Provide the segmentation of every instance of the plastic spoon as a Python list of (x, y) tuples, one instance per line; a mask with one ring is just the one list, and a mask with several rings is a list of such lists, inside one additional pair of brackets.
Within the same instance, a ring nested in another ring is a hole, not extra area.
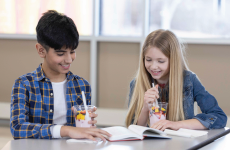
[(86, 113), (86, 117), (85, 115), (86, 119), (87, 121), (90, 117), (89, 116), (88, 109), (86, 104), (86, 100), (85, 95), (83, 90), (82, 92), (82, 96), (85, 109)]
[[(155, 104), (157, 108), (158, 107), (159, 108), (158, 102), (156, 98)], [(152, 82), (152, 87), (154, 87), (154, 82)]]

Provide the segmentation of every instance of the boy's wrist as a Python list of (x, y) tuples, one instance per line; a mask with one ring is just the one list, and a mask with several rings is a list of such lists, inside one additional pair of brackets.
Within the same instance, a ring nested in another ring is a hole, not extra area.
[(71, 127), (67, 126), (62, 126), (60, 132), (61, 137), (69, 137), (69, 128)]

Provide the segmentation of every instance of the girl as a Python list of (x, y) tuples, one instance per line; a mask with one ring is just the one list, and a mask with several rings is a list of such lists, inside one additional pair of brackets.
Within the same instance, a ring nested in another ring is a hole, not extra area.
[[(162, 130), (169, 128), (177, 131), (179, 128), (196, 129), (216, 129), (225, 127), (227, 121), (227, 117), (223, 111), (218, 105), (217, 100), (212, 95), (208, 93), (200, 82), (197, 76), (193, 72), (189, 71), (188, 67), (185, 61), (184, 53), (184, 49), (175, 35), (175, 34), (170, 31), (161, 29), (153, 32), (148, 35), (143, 46), (140, 59), (138, 72), (134, 80), (130, 82), (129, 105), (129, 109), (126, 121), (126, 125), (135, 124), (145, 126), (149, 125), (149, 119), (148, 115), (149, 111), (148, 107), (148, 103), (153, 103), (156, 101), (168, 102), (167, 120), (161, 120), (153, 124), (151, 128)], [(197, 102), (202, 112), (201, 114), (194, 116), (194, 102)], [(153, 81), (156, 86), (155, 87), (151, 87)]]

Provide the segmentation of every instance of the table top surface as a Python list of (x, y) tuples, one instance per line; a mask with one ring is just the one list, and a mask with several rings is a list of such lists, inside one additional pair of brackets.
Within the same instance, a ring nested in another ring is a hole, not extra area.
[[(138, 150), (142, 149), (143, 150), (162, 149), (160, 150), (169, 149), (184, 150), (196, 145), (224, 131), (228, 129), (227, 127), (222, 129), (208, 130), (208, 134), (206, 135), (195, 138), (190, 138), (174, 136), (169, 136), (173, 138), (171, 139), (147, 139), (135, 141), (127, 141), (111, 142), (87, 143), (67, 143), (66, 140), (68, 139), (54, 139), (50, 140), (44, 139), (26, 139), (14, 140), (10, 141), (4, 146), (2, 150), (29, 150), (31, 149), (36, 150), (47, 149), (51, 150), (74, 149), (85, 149), (89, 150), (93, 149), (100, 150), (98, 149), (104, 150), (108, 149), (121, 150)], [(227, 135), (202, 148), (200, 149), (203, 150), (226, 149), (230, 147), (230, 134)]]

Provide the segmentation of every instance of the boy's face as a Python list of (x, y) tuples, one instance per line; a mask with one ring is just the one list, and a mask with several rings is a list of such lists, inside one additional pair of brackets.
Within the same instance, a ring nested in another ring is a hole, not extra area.
[(161, 50), (155, 47), (150, 47), (146, 52), (144, 61), (145, 63), (145, 67), (147, 71), (151, 74), (152, 78), (156, 79), (158, 83), (163, 84), (167, 83), (169, 79), (169, 58), (164, 55), (161, 51)]
[(47, 51), (43, 52), (45, 53), (44, 60), (44, 64), (43, 62), (42, 66), (46, 74), (48, 73), (49, 75), (53, 74), (54, 75), (63, 75), (67, 73), (68, 73), (71, 63), (73, 62), (76, 56), (75, 51), (76, 50), (66, 49), (64, 47), (59, 50), (54, 50), (53, 48), (49, 48), (48, 53)]

